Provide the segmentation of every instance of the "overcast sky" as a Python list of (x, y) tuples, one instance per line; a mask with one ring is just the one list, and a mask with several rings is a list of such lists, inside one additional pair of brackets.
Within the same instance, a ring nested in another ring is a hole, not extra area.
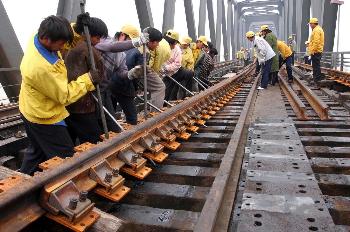
[[(30, 37), (38, 28), (41, 21), (48, 15), (56, 14), (58, 0), (2, 0), (17, 35), (22, 48), (25, 48), (27, 42)], [(120, 29), (123, 24), (128, 23), (139, 26), (134, 0), (87, 0), (87, 4), (86, 9), (92, 16), (101, 18), (105, 21), (109, 29), (110, 35), (114, 35), (114, 33)], [(346, 40), (350, 35), (348, 24), (350, 18), (349, 14), (350, 10), (350, 0), (345, 0), (345, 4), (341, 7), (341, 18), (340, 47), (340, 51), (350, 51), (350, 44)], [(187, 27), (184, 8), (183, 4), (183, 0), (176, 0), (174, 29), (178, 31), (182, 35), (187, 35)], [(150, 0), (153, 18), (155, 27), (161, 30), (162, 26), (164, 0)], [(196, 31), (198, 27), (199, 0), (192, 0), (196, 25)], [(214, 12), (214, 18), (216, 18), (216, 0), (213, 0)], [(208, 21), (207, 19), (206, 32), (207, 37), (210, 38), (209, 33)]]

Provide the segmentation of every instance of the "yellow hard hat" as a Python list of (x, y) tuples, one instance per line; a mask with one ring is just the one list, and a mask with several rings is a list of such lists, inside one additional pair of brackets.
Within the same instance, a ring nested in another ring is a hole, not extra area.
[(197, 41), (201, 41), (205, 46), (208, 46), (208, 41), (206, 37), (207, 36), (199, 36), (199, 39), (198, 37)]
[(171, 29), (167, 31), (166, 36), (167, 36), (177, 41), (178, 43), (179, 41), (179, 33)]
[(318, 24), (318, 19), (316, 18), (311, 18), (309, 22), (311, 24)]
[(185, 36), (181, 38), (180, 43), (180, 44), (184, 45), (189, 44), (192, 42), (192, 38), (188, 36)]
[(138, 28), (130, 24), (126, 24), (123, 26), (122, 27), (120, 31), (125, 34), (126, 34), (131, 38), (136, 38), (140, 36), (140, 32), (139, 32)]
[(246, 34), (246, 37), (249, 38), (256, 36), (254, 35), (256, 34), (252, 31), (248, 31)]
[(269, 30), (269, 29), (268, 25), (262, 25), (261, 27), (261, 31), (268, 30)]

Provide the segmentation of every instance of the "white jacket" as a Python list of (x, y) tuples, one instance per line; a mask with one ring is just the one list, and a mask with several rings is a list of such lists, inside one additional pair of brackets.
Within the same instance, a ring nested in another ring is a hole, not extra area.
[(253, 44), (259, 64), (265, 63), (268, 60), (272, 58), (276, 55), (272, 48), (271, 47), (265, 39), (260, 37), (255, 36), (255, 38), (253, 42)]

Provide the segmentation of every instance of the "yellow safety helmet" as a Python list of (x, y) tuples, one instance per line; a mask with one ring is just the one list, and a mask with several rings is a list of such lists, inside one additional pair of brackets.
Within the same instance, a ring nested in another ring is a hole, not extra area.
[(269, 29), (268, 25), (262, 25), (261, 27), (261, 31), (268, 30), (269, 30)]
[(311, 18), (309, 21), (310, 24), (318, 24), (318, 19), (316, 18)]
[(122, 27), (120, 31), (125, 34), (126, 34), (131, 38), (136, 38), (140, 36), (140, 32), (139, 32), (138, 28), (130, 24), (126, 24), (123, 26)]
[(246, 34), (246, 37), (249, 38), (256, 36), (254, 35), (256, 34), (252, 31), (248, 31)]
[(179, 33), (171, 29), (167, 31), (166, 36), (167, 36), (177, 41), (178, 43), (179, 41)]
[(199, 39), (198, 37), (197, 41), (201, 41), (205, 46), (208, 46), (208, 41), (206, 37), (207, 36), (199, 36)]
[(192, 38), (188, 36), (185, 36), (181, 38), (180, 43), (180, 44), (184, 45), (189, 44), (192, 42)]

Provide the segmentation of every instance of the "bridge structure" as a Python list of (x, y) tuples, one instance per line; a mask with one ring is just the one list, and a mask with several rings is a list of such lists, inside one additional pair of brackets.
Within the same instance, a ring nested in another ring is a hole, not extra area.
[[(293, 35), (297, 43), (297, 51), (301, 52), (305, 51), (305, 46), (304, 42), (308, 40), (309, 32), (308, 21), (311, 15), (318, 18), (320, 23), (323, 27), (327, 36), (325, 43), (325, 51), (332, 52), (334, 43), (335, 32), (337, 20), (338, 4), (334, 4), (332, 0), (301, 0), (297, 1), (289, 0), (226, 0), (200, 0), (199, 9), (194, 9), (192, 0), (177, 0), (178, 1), (183, 1), (186, 17), (188, 34), (194, 40), (200, 35), (204, 35), (207, 21), (209, 22), (210, 39), (218, 50), (219, 54), (223, 54), (225, 60), (234, 59), (235, 52), (242, 46), (249, 47), (248, 41), (245, 38), (245, 32), (249, 30), (259, 31), (261, 24), (267, 24), (276, 33), (279, 39), (286, 41), (290, 35)], [(0, 78), (2, 86), (13, 85), (18, 85), (16, 87), (5, 89), (6, 94), (10, 100), (18, 96), (20, 79), (21, 79), (18, 69), (23, 53), (22, 49), (18, 40), (3, 3), (0, 0), (0, 24), (2, 31), (0, 38)], [(155, 14), (150, 5), (150, 0), (135, 0), (135, 5), (139, 19), (140, 27), (143, 28), (154, 25), (152, 14)], [(80, 0), (59, 0), (57, 8), (57, 15), (61, 15), (74, 22), (80, 11), (79, 4)], [(168, 0), (164, 1), (163, 23), (161, 28), (163, 32), (174, 27), (175, 5), (176, 0)], [(194, 11), (199, 11), (199, 19), (197, 25), (194, 18)], [(214, 20), (214, 11), (213, 2), (216, 1), (216, 20)]]

